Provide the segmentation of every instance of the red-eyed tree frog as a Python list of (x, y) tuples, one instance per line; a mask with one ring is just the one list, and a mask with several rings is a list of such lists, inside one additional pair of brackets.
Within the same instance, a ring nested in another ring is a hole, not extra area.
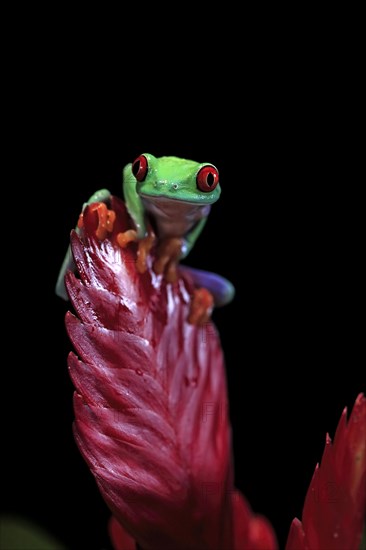
[[(146, 260), (152, 246), (156, 246), (155, 260), (153, 266), (155, 273), (163, 275), (168, 283), (174, 283), (179, 271), (188, 273), (196, 286), (196, 290), (192, 298), (192, 306), (188, 321), (194, 324), (201, 324), (207, 321), (214, 306), (221, 306), (231, 302), (235, 292), (233, 285), (226, 279), (214, 273), (196, 269), (180, 264), (180, 260), (186, 257), (194, 245), (206, 222), (212, 205), (219, 199), (221, 192), (218, 170), (214, 165), (180, 158), (174, 156), (156, 157), (151, 154), (142, 154), (132, 163), (127, 164), (123, 170), (123, 192), (126, 206), (136, 228), (117, 235), (117, 242), (122, 247), (128, 246), (130, 241), (138, 241), (138, 255), (136, 263), (137, 270), (142, 273), (147, 269)], [(107, 189), (102, 189), (93, 194), (84, 206), (95, 203), (99, 209), (100, 229), (100, 238), (103, 239), (113, 224), (113, 213), (107, 209), (110, 193)], [(68, 300), (64, 284), (64, 276), (67, 270), (74, 268), (70, 249), (69, 249), (60, 272), (56, 287), (56, 294)], [(78, 227), (82, 227), (82, 217)]]

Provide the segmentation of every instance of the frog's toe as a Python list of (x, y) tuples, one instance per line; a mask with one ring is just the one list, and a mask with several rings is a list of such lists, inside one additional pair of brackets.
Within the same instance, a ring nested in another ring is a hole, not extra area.
[(155, 237), (154, 232), (150, 231), (147, 236), (140, 240), (138, 244), (138, 248), (136, 264), (137, 271), (142, 274), (147, 270), (147, 258), (149, 254), (151, 249), (153, 246), (155, 241)]
[(118, 245), (122, 248), (124, 248), (131, 242), (133, 242), (137, 240), (137, 234), (136, 230), (130, 229), (123, 232), (118, 233), (117, 237), (116, 237)]
[(188, 317), (188, 323), (196, 325), (202, 325), (208, 322), (211, 316), (214, 304), (214, 297), (207, 289), (203, 288), (198, 288), (200, 289), (195, 289), (191, 300), (190, 309)]

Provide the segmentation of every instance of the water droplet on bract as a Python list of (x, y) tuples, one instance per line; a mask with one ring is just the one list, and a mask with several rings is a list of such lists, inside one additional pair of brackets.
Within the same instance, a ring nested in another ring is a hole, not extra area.
[(136, 369), (136, 371), (135, 371), (137, 375), (141, 376), (143, 373), (141, 369)]
[(338, 532), (334, 532), (333, 535), (333, 536), (336, 540), (339, 536)]

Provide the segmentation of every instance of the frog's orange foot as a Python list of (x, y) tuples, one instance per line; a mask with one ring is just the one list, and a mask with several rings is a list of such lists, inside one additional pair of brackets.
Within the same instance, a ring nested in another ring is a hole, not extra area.
[(157, 274), (164, 274), (166, 281), (172, 283), (176, 281), (178, 277), (177, 272), (177, 265), (181, 255), (182, 245), (182, 238), (168, 238), (161, 241), (157, 250), (156, 257), (153, 267), (154, 272)]
[(134, 229), (130, 229), (123, 232), (118, 233), (117, 237), (116, 237), (118, 245), (122, 248), (124, 248), (131, 242), (133, 242), (137, 240), (137, 233)]
[(188, 323), (196, 325), (202, 325), (208, 322), (210, 318), (213, 308), (214, 304), (214, 300), (213, 296), (207, 289), (203, 288), (198, 288), (200, 289), (195, 289), (191, 300), (190, 309), (188, 317)]
[[(98, 239), (102, 241), (107, 237), (108, 233), (112, 233), (114, 224), (116, 218), (116, 214), (113, 210), (109, 210), (104, 202), (97, 202), (90, 204), (87, 208), (93, 213), (97, 216), (97, 225), (95, 230), (95, 234)], [(80, 230), (84, 227), (83, 213), (81, 213), (78, 222), (77, 226)]]

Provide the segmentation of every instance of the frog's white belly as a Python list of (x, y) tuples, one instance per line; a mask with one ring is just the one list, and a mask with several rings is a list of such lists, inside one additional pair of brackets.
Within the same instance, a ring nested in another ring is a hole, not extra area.
[(176, 200), (163, 197), (154, 197), (141, 195), (141, 198), (146, 212), (153, 218), (159, 238), (174, 237), (180, 238), (185, 236), (196, 224), (200, 220), (208, 215), (210, 210), (210, 205), (205, 205), (187, 202), (180, 200)]

